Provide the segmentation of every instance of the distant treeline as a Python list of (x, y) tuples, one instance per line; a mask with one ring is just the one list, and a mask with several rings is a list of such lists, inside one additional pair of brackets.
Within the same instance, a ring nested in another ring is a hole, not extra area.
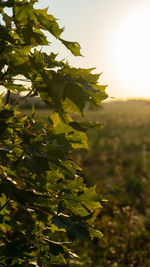
[[(47, 105), (41, 100), (39, 96), (33, 97), (27, 97), (11, 93), (9, 99), (9, 104), (18, 106), (20, 110), (21, 109), (32, 109), (32, 105), (33, 106), (37, 109), (47, 109)], [(102, 107), (100, 108), (116, 108), (118, 112), (120, 108), (123, 109), (121, 108), (133, 109), (137, 107), (139, 108), (147, 105), (150, 106), (150, 99), (131, 99), (124, 101), (120, 100), (110, 101), (104, 102)], [(93, 110), (93, 109), (88, 103), (86, 106), (86, 110)], [(6, 93), (3, 98), (3, 102), (5, 105), (6, 99)]]
[[(21, 96), (16, 94), (12, 94), (11, 92), (9, 99), (9, 104), (18, 106), (19, 109), (32, 109), (32, 105), (33, 106), (37, 109), (47, 109), (47, 105), (42, 101), (41, 100), (38, 96), (34, 97), (28, 97), (26, 98), (25, 96)], [(3, 103), (5, 104), (7, 95), (4, 95), (3, 99)]]

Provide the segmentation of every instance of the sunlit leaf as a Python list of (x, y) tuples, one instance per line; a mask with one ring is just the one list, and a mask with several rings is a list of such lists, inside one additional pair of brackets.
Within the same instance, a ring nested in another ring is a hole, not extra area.
[(46, 8), (42, 10), (38, 9), (36, 9), (35, 8), (34, 13), (37, 19), (40, 24), (40, 25), (43, 29), (48, 31), (57, 38), (59, 38), (61, 34), (64, 30), (64, 28), (60, 29), (58, 24), (56, 20), (53, 15), (51, 15), (47, 14), (48, 8)]
[(82, 56), (80, 52), (81, 48), (78, 42), (74, 42), (63, 40), (65, 39), (60, 38), (60, 41), (65, 45), (67, 49), (69, 49), (74, 56)]

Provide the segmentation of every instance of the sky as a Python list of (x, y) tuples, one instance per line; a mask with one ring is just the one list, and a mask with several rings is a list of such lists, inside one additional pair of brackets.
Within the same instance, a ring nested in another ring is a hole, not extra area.
[(110, 98), (118, 99), (141, 98), (150, 98), (150, 0), (64, 0), (39, 0), (38, 7), (43, 8), (49, 6), (49, 13), (51, 13), (60, 20), (58, 21), (61, 27), (65, 26), (65, 30), (61, 38), (72, 41), (78, 41), (82, 48), (81, 52), (84, 57), (74, 57), (57, 41), (51, 37), (48, 39), (53, 42), (45, 49), (48, 51), (60, 52), (59, 58), (67, 58), (72, 66), (87, 68), (95, 67), (97, 73), (102, 73), (99, 80), (100, 84), (108, 84), (107, 91)]

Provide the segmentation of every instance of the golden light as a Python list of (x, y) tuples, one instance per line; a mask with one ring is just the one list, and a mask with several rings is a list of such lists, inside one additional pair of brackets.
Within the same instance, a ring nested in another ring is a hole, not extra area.
[(115, 35), (113, 31), (113, 66), (114, 70), (113, 71), (117, 72), (118, 78), (131, 92), (131, 96), (138, 97), (150, 97), (150, 5), (147, 9), (147, 7), (133, 9), (132, 12), (125, 17), (120, 24), (118, 28), (116, 26)]

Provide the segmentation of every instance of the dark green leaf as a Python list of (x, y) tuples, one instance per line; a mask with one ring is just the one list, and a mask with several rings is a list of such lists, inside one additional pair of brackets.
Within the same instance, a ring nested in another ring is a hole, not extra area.
[(74, 237), (80, 238), (85, 240), (90, 241), (91, 239), (87, 228), (81, 225), (76, 223), (72, 220), (71, 219), (69, 216), (62, 214), (59, 215), (54, 217), (53, 218), (53, 222), (57, 227), (66, 229), (67, 231), (68, 232)]

